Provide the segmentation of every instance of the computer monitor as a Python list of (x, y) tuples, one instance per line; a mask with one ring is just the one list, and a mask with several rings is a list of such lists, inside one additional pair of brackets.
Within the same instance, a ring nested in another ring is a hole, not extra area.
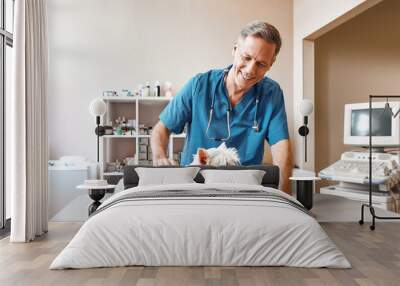
[[(386, 102), (372, 102), (372, 147), (394, 147), (400, 145), (400, 130), (399, 132), (400, 124), (399, 125), (400, 112), (395, 118), (390, 111), (385, 110)], [(344, 144), (348, 145), (365, 147), (369, 147), (369, 103), (357, 103), (353, 104), (345, 104), (344, 121)], [(400, 109), (400, 102), (388, 102), (393, 113), (396, 114)]]

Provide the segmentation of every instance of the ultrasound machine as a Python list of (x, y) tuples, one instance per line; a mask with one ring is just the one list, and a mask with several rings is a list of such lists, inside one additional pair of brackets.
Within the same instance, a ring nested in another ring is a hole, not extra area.
[[(355, 104), (346, 104), (344, 116), (344, 145), (368, 148), (360, 151), (354, 151), (344, 152), (339, 160), (319, 172), (319, 177), (328, 180), (337, 181), (340, 183), (333, 186), (323, 187), (319, 190), (323, 194), (327, 194), (340, 196), (366, 203), (368, 202), (369, 196), (369, 149), (369, 103), (359, 103)], [(400, 110), (400, 102), (389, 102), (391, 109), (387, 110), (387, 102), (372, 102), (372, 126), (371, 131), (372, 139), (372, 179), (373, 187), (372, 200), (374, 205), (388, 210), (392, 199), (390, 194), (386, 187), (386, 183), (392, 170), (397, 169), (399, 164), (399, 154), (386, 152), (384, 150), (390, 148), (395, 151), (400, 145), (400, 126), (399, 121), (400, 116), (393, 116), (396, 112)]]

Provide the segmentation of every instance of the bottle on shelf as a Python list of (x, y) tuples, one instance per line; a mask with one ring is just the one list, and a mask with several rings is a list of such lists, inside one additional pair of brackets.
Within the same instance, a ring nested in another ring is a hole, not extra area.
[(150, 95), (150, 84), (151, 83), (147, 82), (145, 88), (144, 86), (142, 96), (145, 97), (149, 97)]
[(138, 87), (136, 91), (135, 89), (135, 95), (138, 96), (143, 96), (143, 88), (144, 88), (142, 84), (138, 84)]
[(160, 97), (161, 95), (161, 89), (160, 82), (158, 81), (156, 81), (154, 85), (154, 89), (153, 94), (155, 97)]
[(167, 83), (166, 81), (164, 85), (165, 93), (165, 97), (168, 98), (172, 98), (173, 95), (172, 90), (172, 83), (167, 81)]

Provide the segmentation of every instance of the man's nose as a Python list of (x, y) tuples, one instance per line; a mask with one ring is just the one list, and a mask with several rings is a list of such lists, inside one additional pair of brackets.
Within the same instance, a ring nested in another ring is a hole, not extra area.
[(247, 77), (253, 77), (256, 73), (257, 66), (256, 65), (255, 61), (252, 61), (247, 64), (245, 69), (245, 73)]

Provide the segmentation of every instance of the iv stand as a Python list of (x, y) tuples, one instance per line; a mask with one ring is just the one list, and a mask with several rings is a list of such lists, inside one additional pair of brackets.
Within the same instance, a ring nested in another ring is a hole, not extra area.
[[(375, 210), (372, 204), (372, 146), (372, 137), (371, 133), (372, 127), (372, 100), (375, 98), (383, 98), (387, 100), (390, 98), (400, 98), (400, 95), (369, 95), (369, 203), (367, 204), (362, 204), (361, 209), (361, 219), (359, 220), (359, 224), (363, 226), (364, 220), (364, 209), (365, 207), (369, 208), (370, 212), (372, 216), (372, 225), (370, 225), (370, 230), (375, 230), (375, 220), (378, 219), (400, 219), (400, 217), (385, 217), (379, 216), (375, 214)], [(395, 116), (392, 112), (392, 116), (396, 117), (398, 113), (397, 112)]]

